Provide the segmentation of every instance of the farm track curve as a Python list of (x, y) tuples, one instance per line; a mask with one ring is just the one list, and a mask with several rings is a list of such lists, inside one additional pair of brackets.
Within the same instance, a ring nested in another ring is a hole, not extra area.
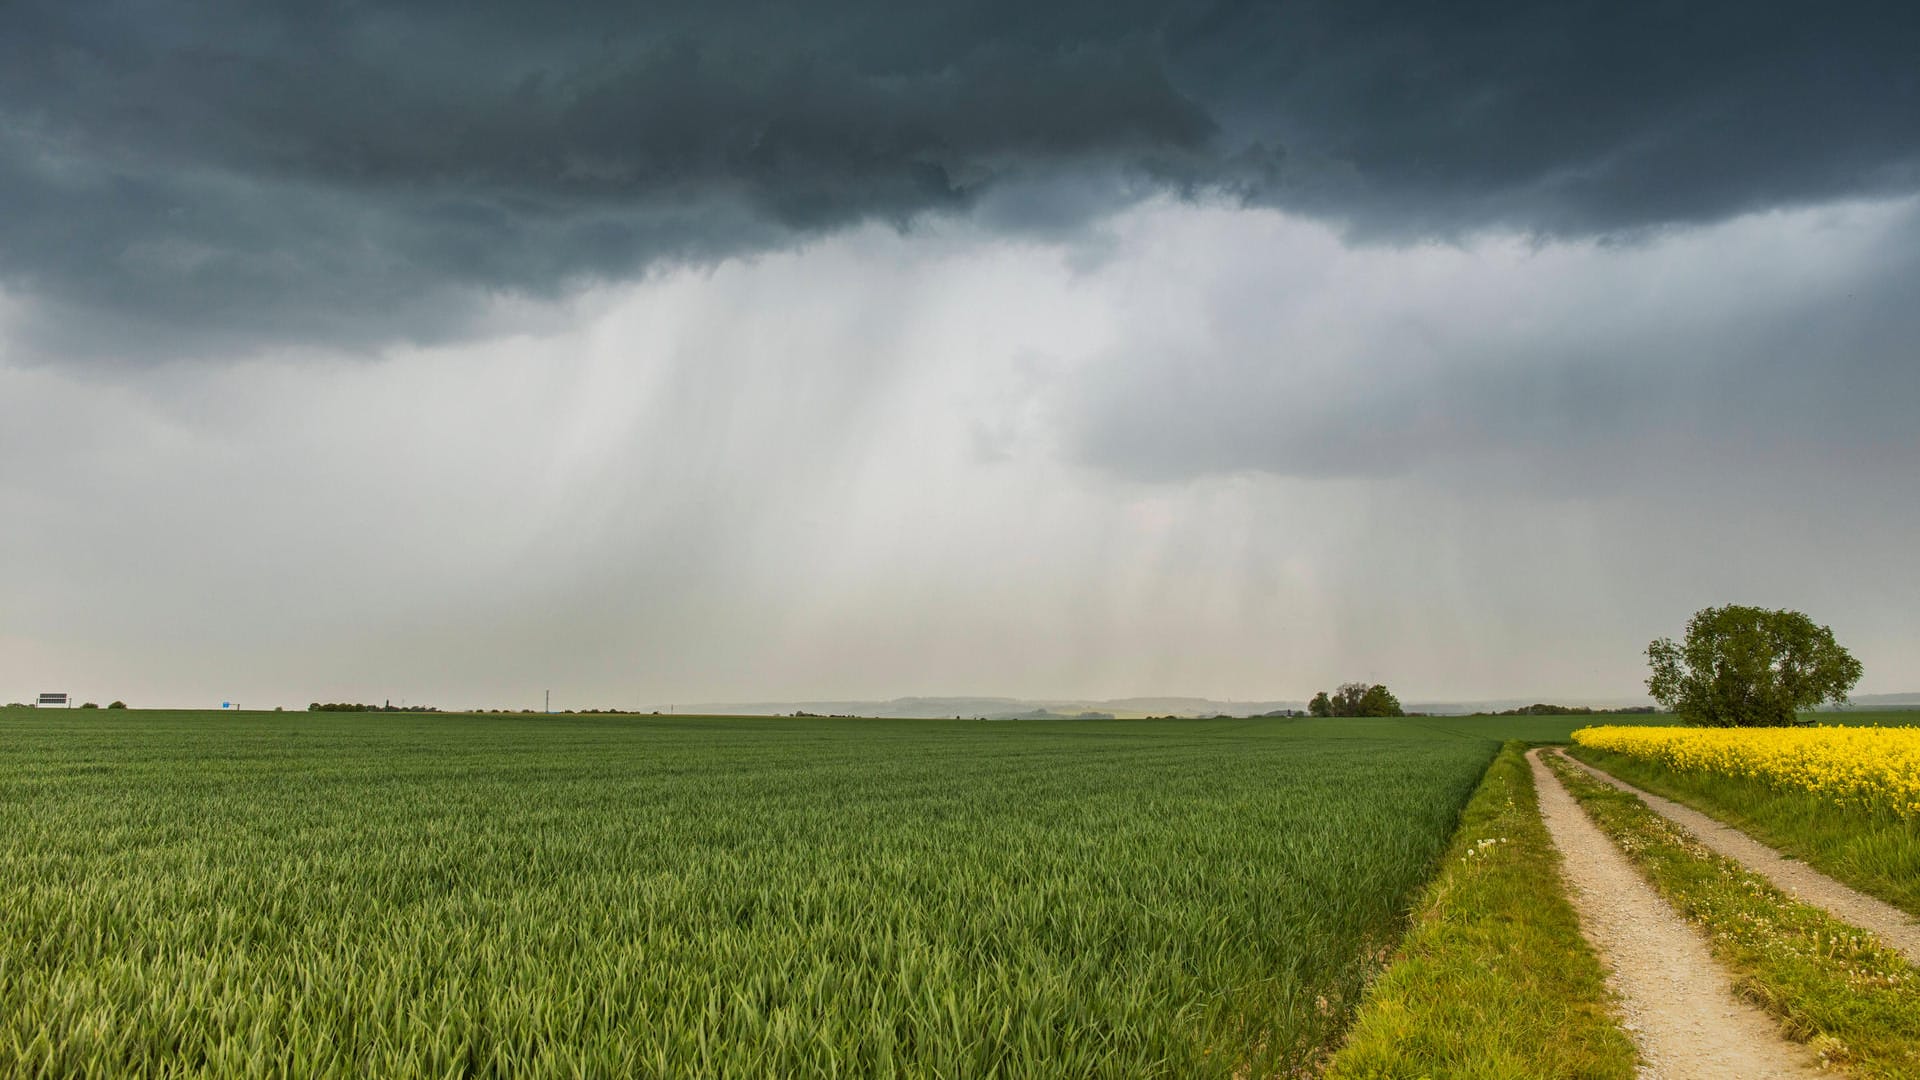
[(1892, 905), (1858, 891), (1750, 837), (1746, 833), (1684, 805), (1646, 791), (1563, 753), (1561, 757), (1600, 781), (1638, 797), (1650, 809), (1692, 833), (1706, 847), (1737, 862), (1800, 901), (1822, 909), (1842, 921), (1872, 932), (1883, 944), (1901, 953), (1908, 961), (1920, 966), (1920, 922)]
[(1587, 815), (1543, 762), (1538, 748), (1528, 754), (1543, 817), (1561, 860), (1581, 929), (1609, 970), (1608, 983), (1620, 997), (1626, 1028), (1644, 1059), (1640, 1076), (1657, 1080), (1756, 1080), (1823, 1076), (1811, 1051), (1786, 1039), (1766, 1012), (1736, 996), (1730, 976), (1714, 961), (1705, 938), (1666, 902)]

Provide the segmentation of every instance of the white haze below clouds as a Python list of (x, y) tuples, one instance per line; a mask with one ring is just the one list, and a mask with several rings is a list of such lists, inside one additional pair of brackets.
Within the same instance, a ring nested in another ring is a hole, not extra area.
[(56, 688), (139, 704), (403, 699), (451, 706), (533, 704), (552, 686), (557, 707), (964, 694), (1098, 698), (1157, 693), (1286, 700), (1350, 678), (1388, 681), (1407, 699), (1624, 699), (1640, 692), (1643, 645), (1709, 603), (1797, 606), (1831, 625), (1867, 666), (1862, 693), (1920, 687), (1920, 578), (1910, 560), (1920, 521), (1912, 306), (1889, 288), (1915, 230), (1912, 204), (1854, 205), (1760, 216), (1610, 245), (1487, 237), (1462, 247), (1349, 247), (1323, 226), (1273, 213), (1161, 200), (1122, 214), (1080, 245), (1006, 241), (957, 223), (851, 232), (796, 251), (607, 287), (552, 309), (500, 301), (499, 323), (538, 330), (450, 348), (103, 368), (0, 362), (0, 700)]

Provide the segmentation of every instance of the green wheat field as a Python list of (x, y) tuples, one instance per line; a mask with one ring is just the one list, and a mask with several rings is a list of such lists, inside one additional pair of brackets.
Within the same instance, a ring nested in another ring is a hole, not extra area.
[(1578, 720), (923, 721), (634, 717), (10, 712), (0, 719), (0, 1073), (515, 1074), (523, 1075), (1202, 1076), (1284, 1073), (1321, 1053), (1391, 943), (1501, 736), (1543, 737)]

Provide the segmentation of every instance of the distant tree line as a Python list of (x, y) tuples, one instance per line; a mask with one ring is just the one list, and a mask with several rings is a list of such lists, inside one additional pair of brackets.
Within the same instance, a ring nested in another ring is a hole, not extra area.
[(1309, 715), (1316, 717), (1397, 717), (1405, 715), (1400, 702), (1384, 685), (1353, 682), (1341, 685), (1330, 695), (1325, 691), (1318, 692), (1308, 705)]
[(436, 713), (441, 711), (438, 707), (422, 705), (402, 706), (394, 706), (389, 703), (381, 706), (357, 703), (327, 703), (313, 702), (308, 707), (309, 712), (391, 712)]
[(1570, 706), (1540, 703), (1499, 711), (1478, 711), (1471, 715), (1482, 716), (1576, 716), (1599, 715), (1646, 715), (1656, 712), (1654, 706), (1635, 706), (1616, 708), (1595, 708), (1584, 706)]
[(474, 715), (488, 714), (517, 715), (662, 715), (659, 710), (643, 711), (615, 708), (593, 708), (550, 710), (519, 708), (474, 708), (458, 711)]

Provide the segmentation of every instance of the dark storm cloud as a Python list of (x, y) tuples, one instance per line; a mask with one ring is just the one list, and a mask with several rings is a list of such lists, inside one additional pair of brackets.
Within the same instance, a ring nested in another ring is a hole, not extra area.
[(1144, 321), (1115, 334), (1120, 346), (1055, 389), (1059, 424), (1080, 460), (1127, 477), (1158, 482), (1245, 471), (1308, 478), (1410, 478), (1435, 483), (1509, 484), (1552, 497), (1794, 484), (1808, 469), (1852, 472), (1851, 483), (1910, 491), (1920, 435), (1912, 410), (1920, 397), (1920, 203), (1906, 202), (1751, 218), (1641, 245), (1397, 249), (1389, 256), (1334, 247), (1300, 227), (1274, 241), (1297, 252), (1229, 265), (1198, 329), (1168, 341)]
[(922, 5), (845, 0), (826, 4), (528, 4), (10, 3), (0, 15), (0, 283), (35, 302), (23, 332), (45, 354), (224, 352), (270, 343), (365, 344), (461, 334), (490, 294), (547, 296), (663, 263), (769, 249), (863, 219), (898, 221), (989, 205), (989, 227), (1059, 230), (1156, 187), (1217, 192), (1328, 217), (1365, 236), (1453, 235), (1488, 225), (1573, 235), (1719, 218), (1758, 208), (1913, 189), (1920, 141), (1919, 23), (1908, 5), (1523, 4), (1091, 2)]

